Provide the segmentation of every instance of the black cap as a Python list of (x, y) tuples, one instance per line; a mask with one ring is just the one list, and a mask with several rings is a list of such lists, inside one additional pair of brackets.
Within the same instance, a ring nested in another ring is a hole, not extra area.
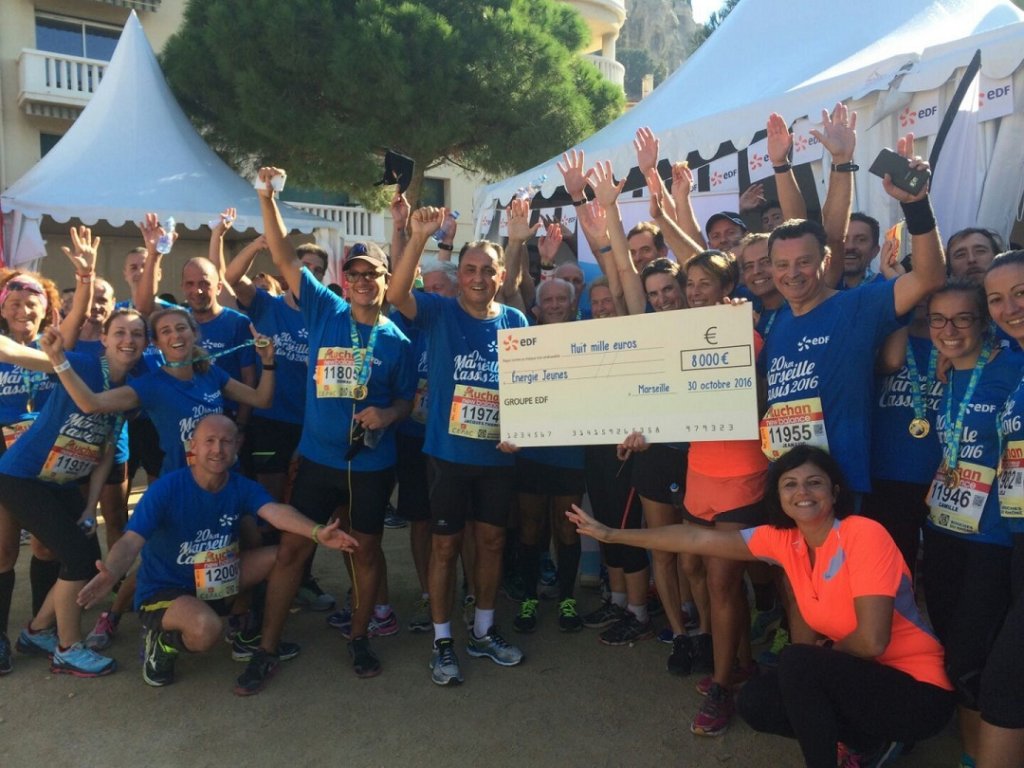
[(404, 193), (411, 182), (415, 164), (412, 159), (391, 150), (385, 153), (383, 178), (375, 183), (374, 186), (398, 184), (400, 193)]

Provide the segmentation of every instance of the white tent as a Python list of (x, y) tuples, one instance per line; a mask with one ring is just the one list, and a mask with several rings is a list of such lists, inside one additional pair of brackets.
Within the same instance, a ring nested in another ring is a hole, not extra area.
[[(10, 264), (24, 263), (45, 255), (38, 226), (43, 215), (63, 223), (75, 218), (90, 226), (102, 219), (115, 226), (143, 219), (145, 212), (156, 211), (161, 217), (170, 216), (189, 230), (203, 227), (219, 211), (230, 205), (239, 209), (236, 229), (263, 228), (257, 195), (251, 183), (238, 175), (213, 152), (195, 130), (172, 95), (134, 10), (129, 17), (102, 82), (82, 113), (56, 146), (0, 197), (3, 213), (11, 214), (8, 245), (4, 252)], [(333, 226), (326, 220), (282, 205), (286, 226), (305, 232)]]
[[(932, 191), (943, 233), (977, 222), (1009, 235), (1024, 186), (1024, 97), (1014, 106), (1014, 91), (1024, 93), (1024, 14), (1007, 0), (796, 0), (784, 4), (763, 0), (740, 2), (706, 44), (636, 107), (581, 143), (589, 164), (609, 159), (620, 177), (636, 166), (632, 140), (638, 127), (650, 126), (659, 138), (662, 158), (690, 159), (691, 168), (706, 167), (699, 175), (702, 192), (737, 192), (741, 183), (771, 176), (762, 141), (754, 141), (770, 113), (777, 110), (793, 124), (796, 154), (794, 164), (810, 162), (823, 200), (829, 159), (807, 132), (825, 109), (842, 100), (859, 112), (855, 209), (866, 211), (883, 221), (896, 219), (899, 211), (867, 170), (881, 147), (893, 147), (899, 134), (914, 129), (920, 139), (916, 151), (926, 156), (961, 75), (977, 49), (981, 51), (981, 71), (966, 98), (940, 157)], [(496, 205), (505, 205), (518, 189), (546, 174), (541, 193), (545, 198), (554, 195), (561, 181), (555, 158), (516, 176), (477, 190), (477, 231), (484, 230)], [(966, 167), (955, 159), (973, 158)]]

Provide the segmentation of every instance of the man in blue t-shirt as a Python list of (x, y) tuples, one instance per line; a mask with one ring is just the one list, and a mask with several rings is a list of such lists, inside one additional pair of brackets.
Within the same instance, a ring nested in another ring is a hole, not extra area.
[(388, 287), (387, 301), (427, 333), (429, 395), (424, 450), (428, 455), (432, 476), (430, 495), (433, 534), (429, 570), (429, 597), (435, 636), (431, 665), (433, 682), (442, 686), (463, 681), (452, 641), (450, 618), (455, 567), (467, 520), (474, 520), (473, 533), (477, 546), (476, 575), (477, 603), (467, 651), (472, 656), (489, 658), (501, 666), (520, 664), (523, 652), (505, 642), (494, 625), (494, 607), (501, 569), (507, 519), (514, 489), (514, 463), (511, 455), (499, 451), (497, 335), (504, 329), (527, 327), (527, 318), (520, 312), (494, 301), (505, 276), (502, 246), (486, 241), (467, 242), (460, 252), (458, 266), (459, 293), (455, 299), (412, 291), (414, 276), (427, 239), (443, 224), (445, 209), (423, 208), (412, 214), (412, 234)]
[[(217, 414), (202, 418), (193, 435), (194, 465), (163, 476), (147, 490), (130, 520), (124, 536), (113, 546), (98, 573), (79, 593), (78, 603), (88, 608), (104, 598), (142, 552), (136, 591), (136, 606), (146, 633), (143, 679), (152, 687), (173, 683), (175, 660), (182, 649), (195, 653), (215, 647), (223, 631), (218, 617), (226, 614), (235, 595), (274, 574), (277, 547), (261, 547), (240, 552), (239, 541), (242, 526), (254, 526), (257, 516), (281, 530), (304, 536), (331, 548), (351, 552), (358, 544), (338, 528), (337, 520), (328, 526), (317, 525), (290, 506), (273, 502), (260, 485), (228, 470), (236, 461), (239, 444), (238, 428), (227, 417)], [(257, 688), (236, 685), (235, 692), (240, 695), (256, 694), (268, 677), (266, 673)], [(267, 655), (262, 661), (273, 671), (280, 659)], [(299, 648), (291, 644), (290, 658), (296, 656)]]

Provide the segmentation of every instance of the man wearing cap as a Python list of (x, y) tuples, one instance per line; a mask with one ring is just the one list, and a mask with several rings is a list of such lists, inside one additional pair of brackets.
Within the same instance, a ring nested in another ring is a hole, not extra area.
[[(385, 508), (392, 489), (396, 450), (394, 425), (409, 414), (416, 386), (416, 370), (411, 357), (409, 340), (382, 312), (388, 276), (387, 257), (377, 245), (357, 243), (350, 250), (342, 267), (349, 285), (347, 301), (323, 286), (301, 263), (286, 238), (287, 232), (274, 200), (271, 180), (284, 172), (275, 168), (261, 168), (258, 175), (264, 186), (259, 192), (265, 235), (274, 263), (296, 296), (308, 333), (310, 375), (307, 381), (304, 427), (298, 449), (299, 468), (290, 502), (317, 523), (326, 523), (336, 508), (343, 507), (343, 528), (348, 528), (360, 546), (353, 558), (353, 613), (349, 649), (354, 671), (358, 677), (372, 677), (381, 673), (381, 663), (368, 644), (368, 627), (382, 572), (383, 557), (380, 546)], [(269, 584), (260, 650), (254, 654), (236, 689), (257, 692), (273, 670), (282, 628), (313, 545), (309, 539), (283, 532), (274, 574), (281, 577)]]
[(739, 213), (728, 211), (723, 211), (710, 216), (705, 225), (708, 248), (726, 251), (731, 251), (740, 241), (748, 229)]

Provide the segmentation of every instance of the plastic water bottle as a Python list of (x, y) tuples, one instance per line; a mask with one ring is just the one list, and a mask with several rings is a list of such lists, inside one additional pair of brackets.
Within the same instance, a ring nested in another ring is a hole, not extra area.
[(518, 199), (525, 200), (531, 199), (541, 188), (547, 178), (547, 174), (543, 174), (532, 181), (531, 181), (529, 185), (517, 189), (516, 196)]
[(208, 223), (209, 228), (213, 229), (220, 225), (222, 221), (226, 227), (231, 225), (235, 219), (233, 217), (225, 215), (221, 215), (216, 218), (210, 220)]
[[(432, 235), (434, 240), (439, 243), (443, 241), (445, 236), (444, 224)], [(459, 211), (454, 210), (449, 213), (453, 221), (457, 221), (459, 217)]]
[(164, 233), (159, 238), (156, 245), (156, 249), (159, 254), (165, 255), (171, 252), (174, 241), (174, 234), (176, 223), (173, 217), (169, 217), (164, 226)]

